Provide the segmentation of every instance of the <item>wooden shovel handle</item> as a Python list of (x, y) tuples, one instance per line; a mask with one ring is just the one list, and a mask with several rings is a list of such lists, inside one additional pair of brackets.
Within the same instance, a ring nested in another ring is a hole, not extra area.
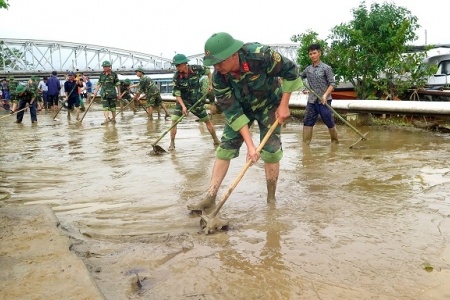
[(4, 118), (7, 118), (8, 117), (16, 114), (27, 109), (29, 107), (27, 106), (22, 109), (6, 115), (0, 118), (0, 120)]
[[(244, 167), (242, 169), (233, 183), (229, 188), (224, 196), (223, 196), (215, 210), (212, 214), (213, 217), (215, 217), (219, 211), (240, 181), (241, 180), (248, 169), (252, 164), (252, 160), (248, 160)], [(256, 150), (259, 154), (263, 148), (274, 131), (279, 124), (278, 118), (271, 126), (269, 130), (266, 134)]]

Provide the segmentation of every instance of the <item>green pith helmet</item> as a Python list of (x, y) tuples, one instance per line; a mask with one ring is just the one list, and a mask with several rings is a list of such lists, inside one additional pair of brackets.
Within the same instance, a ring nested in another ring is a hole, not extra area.
[(22, 85), (18, 85), (16, 89), (16, 93), (22, 93), (26, 91), (26, 87)]
[(131, 83), (130, 79), (125, 79), (124, 82), (125, 84), (129, 85)]
[(172, 65), (176, 65), (186, 63), (190, 60), (183, 54), (176, 54), (173, 58)]
[(103, 67), (107, 66), (111, 67), (111, 63), (108, 61), (103, 61), (102, 66)]
[(203, 61), (204, 66), (211, 66), (219, 63), (223, 61), (228, 58), (240, 49), (244, 43), (242, 41), (234, 39), (230, 34), (223, 32), (213, 34), (206, 42), (204, 47), (205, 55)]
[(140, 67), (136, 69), (135, 72), (141, 72), (142, 74), (146, 74), (145, 73), (142, 67)]

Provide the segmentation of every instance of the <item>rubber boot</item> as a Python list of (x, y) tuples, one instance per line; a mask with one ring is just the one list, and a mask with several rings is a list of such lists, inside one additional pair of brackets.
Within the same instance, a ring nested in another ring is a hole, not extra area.
[(272, 180), (268, 180), (266, 181), (268, 194), (267, 195), (267, 203), (274, 203), (276, 199), (275, 196), (276, 189), (277, 183), (276, 181)]
[(206, 211), (207, 213), (215, 207), (215, 203), (216, 195), (210, 195), (208, 194), (205, 199), (195, 204), (192, 204), (187, 206), (188, 210), (195, 211)]
[(76, 115), (76, 120), (79, 121), (80, 117), (79, 119), (80, 111), (81, 110), (77, 110)]
[(312, 139), (313, 129), (313, 127), (311, 126), (303, 126), (303, 143), (307, 144), (309, 145)]
[(331, 139), (331, 143), (335, 144), (339, 144), (338, 138), (338, 134), (336, 128), (337, 127), (332, 127), (334, 128), (329, 128), (330, 137)]
[(168, 149), (169, 151), (173, 151), (175, 148), (175, 146), (174, 139), (171, 139), (171, 141), (170, 145)]

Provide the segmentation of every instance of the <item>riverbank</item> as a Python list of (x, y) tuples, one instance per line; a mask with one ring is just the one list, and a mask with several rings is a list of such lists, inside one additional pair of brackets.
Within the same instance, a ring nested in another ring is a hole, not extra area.
[(58, 226), (59, 222), (50, 207), (42, 205), (28, 205), (0, 207), (0, 299), (105, 299), (83, 262), (70, 250), (71, 246), (69, 239)]

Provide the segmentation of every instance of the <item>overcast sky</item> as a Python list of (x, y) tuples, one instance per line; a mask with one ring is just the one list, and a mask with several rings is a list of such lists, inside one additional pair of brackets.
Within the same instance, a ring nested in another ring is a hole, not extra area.
[[(291, 43), (290, 37), (310, 29), (318, 33), (320, 38), (327, 38), (331, 28), (341, 23), (348, 23), (352, 18), (351, 10), (362, 2), (358, 0), (320, 1), (280, 0), (276, 1), (232, 0), (221, 1), (213, 0), (194, 0), (190, 1), (170, 0), (129, 0), (125, 1), (105, 0), (75, 1), (53, 0), (9, 0), (10, 9), (0, 9), (0, 38), (15, 38), (62, 41), (113, 47), (141, 52), (171, 58), (176, 52), (190, 55), (202, 53), (205, 41), (215, 32), (224, 31), (245, 42), (255, 41), (268, 44), (278, 44)], [(413, 15), (418, 17), (421, 27), (417, 32), (419, 39), (413, 44), (450, 44), (450, 35), (447, 30), (450, 19), (450, 0), (398, 0), (387, 2), (409, 9)], [(381, 3), (385, 1), (366, 0), (368, 8), (374, 2)]]

